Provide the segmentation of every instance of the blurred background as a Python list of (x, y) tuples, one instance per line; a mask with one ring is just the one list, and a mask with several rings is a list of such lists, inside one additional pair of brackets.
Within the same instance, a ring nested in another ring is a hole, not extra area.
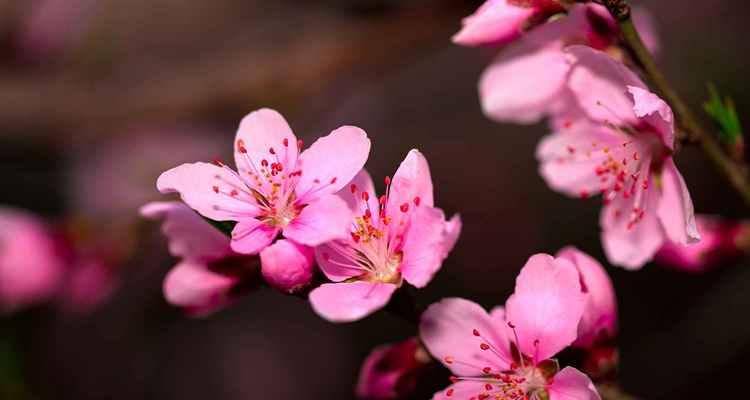
[[(374, 145), (367, 167), (375, 178), (392, 174), (410, 148), (419, 148), (430, 160), (438, 206), (463, 216), (464, 230), (457, 246), (434, 281), (417, 298), (424, 305), (446, 296), (469, 297), (489, 307), (503, 302), (511, 292), (517, 272), (530, 255), (573, 244), (604, 261), (598, 237), (599, 200), (572, 200), (550, 191), (539, 176), (533, 151), (546, 126), (496, 125), (481, 115), (476, 90), (477, 78), (496, 50), (459, 48), (449, 42), (463, 18), (482, 2), (453, 0), (158, 0), (0, 0), (0, 205), (24, 209), (45, 217), (77, 245), (79, 257), (106, 264), (95, 304), (88, 304), (86, 294), (74, 293), (64, 305), (51, 304), (1, 317), (0, 374), (16, 388), (5, 392), (36, 399), (306, 399), (351, 399), (360, 363), (374, 346), (412, 336), (415, 327), (384, 312), (350, 325), (333, 325), (315, 316), (306, 302), (265, 289), (253, 292), (229, 308), (205, 319), (190, 319), (166, 303), (160, 290), (164, 276), (173, 263), (156, 223), (140, 220), (136, 209), (145, 202), (163, 198), (155, 190), (155, 179), (162, 170), (192, 160), (230, 159), (231, 143), (238, 121), (250, 111), (265, 106), (279, 110), (307, 143), (345, 123), (365, 128)], [(750, 360), (750, 270), (745, 260), (700, 275), (649, 265), (637, 273), (610, 268), (620, 303), (621, 382), (627, 391), (643, 399), (741, 398)], [(662, 40), (661, 63), (677, 88), (697, 107), (705, 99), (708, 80), (733, 97), (741, 116), (750, 106), (750, 59), (746, 36), (750, 5), (738, 0), (638, 2), (654, 13)], [(686, 148), (677, 157), (698, 212), (740, 218), (748, 212), (695, 149)], [(447, 385), (447, 374), (436, 367), (439, 379), (420, 385), (417, 399)]]

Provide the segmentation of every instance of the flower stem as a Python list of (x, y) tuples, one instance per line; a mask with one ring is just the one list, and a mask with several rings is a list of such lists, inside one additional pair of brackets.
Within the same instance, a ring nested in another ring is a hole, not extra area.
[(686, 103), (674, 89), (657, 66), (652, 55), (645, 46), (631, 18), (631, 10), (627, 0), (604, 0), (600, 2), (607, 7), (611, 14), (619, 24), (625, 44), (635, 60), (641, 67), (659, 94), (670, 104), (676, 115), (679, 125), (682, 129), (678, 134), (678, 138), (696, 142), (699, 144), (706, 156), (719, 172), (724, 176), (747, 205), (750, 206), (750, 183), (747, 172), (747, 166), (742, 162), (733, 160), (722, 148), (715, 138), (704, 129)]

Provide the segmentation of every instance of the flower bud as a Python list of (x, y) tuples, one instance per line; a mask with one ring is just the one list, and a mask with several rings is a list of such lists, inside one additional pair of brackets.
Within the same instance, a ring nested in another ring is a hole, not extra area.
[(374, 349), (365, 360), (361, 369), (356, 388), (356, 396), (361, 399), (393, 399), (405, 397), (415, 390), (417, 378), (431, 359), (416, 338), (411, 338), (401, 342), (380, 346)]
[(704, 272), (722, 263), (738, 256), (741, 252), (737, 245), (746, 230), (742, 228), (742, 224), (735, 221), (725, 220), (715, 216), (697, 215), (696, 224), (702, 239), (694, 244), (682, 245), (670, 242), (666, 242), (655, 256), (655, 261), (666, 266), (688, 272), (697, 273)]
[(314, 256), (313, 249), (307, 246), (298, 244), (290, 240), (282, 239), (267, 247), (260, 252), (261, 266), (262, 275), (270, 285), (279, 290), (289, 293), (294, 292), (309, 284), (313, 276), (313, 260)]

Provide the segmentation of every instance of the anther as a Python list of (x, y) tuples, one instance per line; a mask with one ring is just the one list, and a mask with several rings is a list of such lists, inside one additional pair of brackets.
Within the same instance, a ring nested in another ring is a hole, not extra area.
[(408, 203), (404, 203), (400, 206), (400, 210), (405, 213), (408, 212), (409, 208), (409, 204)]
[(277, 154), (276, 153), (273, 147), (272, 147), (270, 148), (269, 149), (269, 153), (273, 155)]
[(384, 179), (385, 185), (390, 185), (391, 181), (391, 178), (388, 176), (387, 175)]
[(350, 189), (352, 194), (356, 193), (357, 189), (357, 188), (356, 184), (351, 184)]
[(213, 186), (212, 188), (214, 192), (218, 194), (219, 192), (219, 187), (217, 186)]
[(485, 343), (481, 343), (480, 345), (480, 349), (485, 351), (489, 349), (490, 347), (489, 345)]
[(474, 329), (472, 333), (474, 334), (472, 335), (479, 337), (480, 335), (479, 331), (476, 329)]
[(417, 196), (413, 199), (415, 206), (419, 206), (421, 202), (421, 198), (418, 196)]
[(289, 142), (288, 139), (289, 138), (284, 138), (282, 142), (285, 147), (288, 147)]

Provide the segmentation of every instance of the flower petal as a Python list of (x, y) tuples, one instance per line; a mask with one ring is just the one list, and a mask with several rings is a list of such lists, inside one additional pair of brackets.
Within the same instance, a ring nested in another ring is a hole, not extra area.
[[(355, 265), (357, 264), (351, 260), (355, 257), (354, 252), (350, 247), (349, 240), (342, 240), (338, 241), (332, 241), (316, 246), (315, 251), (316, 261), (321, 270), (331, 281), (338, 282), (361, 275), (366, 271)], [(350, 257), (344, 254), (352, 252)]]
[[(368, 172), (363, 168), (352, 180), (348, 186), (340, 190), (336, 195), (342, 198), (353, 212), (358, 215), (364, 214), (368, 206), (372, 214), (376, 216), (379, 209), (379, 204), (378, 199), (372, 179)], [(367, 202), (362, 199), (366, 191)]]
[(589, 377), (575, 368), (567, 367), (554, 375), (552, 383), (547, 386), (550, 400), (600, 400), (600, 396), (598, 392)]
[(453, 43), (469, 46), (494, 43), (501, 44), (507, 43), (519, 37), (523, 26), (526, 22), (537, 11), (531, 7), (520, 7), (510, 4), (505, 0), (488, 0), (474, 12), (475, 13), (463, 19), (462, 29), (452, 37)]
[(359, 281), (350, 283), (330, 283), (321, 285), (310, 293), (309, 299), (314, 310), (321, 317), (332, 322), (350, 322), (358, 320), (378, 310), (386, 305), (397, 288), (397, 285)]
[(270, 244), (279, 232), (278, 228), (270, 226), (256, 219), (246, 219), (239, 222), (234, 228), (232, 232), (231, 247), (233, 251), (243, 254), (257, 254)]
[(218, 274), (209, 270), (207, 265), (198, 262), (184, 261), (175, 266), (167, 275), (164, 281), (163, 288), (165, 297), (170, 304), (192, 310), (200, 310), (200, 313), (193, 312), (193, 316), (210, 314), (224, 307), (230, 303), (229, 292), (240, 279), (226, 275)]
[[(261, 109), (250, 113), (242, 119), (237, 132), (234, 147), (235, 162), (240, 176), (247, 177), (246, 181), (261, 192), (268, 193), (270, 189), (270, 182), (262, 177), (259, 181), (249, 176), (252, 174), (258, 176), (264, 159), (269, 163), (280, 162), (284, 167), (284, 171), (291, 172), (296, 167), (299, 151), (296, 137), (284, 117), (276, 111), (271, 109)], [(272, 148), (275, 154), (270, 153)]]
[(633, 109), (637, 117), (643, 120), (656, 130), (665, 146), (671, 150), (674, 149), (675, 134), (674, 119), (672, 111), (668, 104), (655, 94), (645, 89), (634, 86), (627, 86), (628, 91), (633, 98), (634, 105)]
[(472, 381), (461, 381), (451, 385), (447, 388), (438, 392), (433, 395), (433, 400), (443, 400), (466, 399), (479, 398), (478, 395), (486, 392), (484, 386), (484, 382)]
[(347, 237), (352, 218), (352, 213), (344, 200), (337, 196), (333, 195), (329, 195), (319, 199), (305, 207), (302, 211), (289, 225), (284, 228), (284, 236), (302, 244), (310, 246), (315, 246), (328, 241), (345, 238)]
[(235, 190), (241, 193), (245, 191), (246, 185), (236, 174), (226, 168), (222, 168), (212, 164), (197, 162), (199, 163), (186, 164), (173, 168), (161, 174), (157, 181), (157, 187), (160, 192), (165, 193), (178, 192), (185, 203), (205, 217), (218, 221), (238, 221), (245, 218), (251, 218), (259, 214), (259, 210), (252, 199), (248, 196), (231, 196), (232, 191)]
[[(512, 361), (510, 346), (501, 309), (493, 310), (493, 316), (489, 315), (482, 307), (471, 301), (459, 298), (446, 298), (430, 306), (422, 315), (420, 325), (420, 336), (430, 353), (439, 360), (456, 375), (463, 376), (477, 376), (484, 375), (482, 368), (491, 367), (493, 371), (504, 370), (508, 369)], [(490, 348), (484, 351), (479, 347), (484, 343), (488, 344)], [(475, 329), (481, 336), (474, 335)]]
[(267, 247), (260, 252), (261, 268), (261, 272), (268, 283), (272, 286), (284, 292), (292, 292), (301, 288), (309, 284), (313, 276), (313, 248), (298, 244), (290, 240), (282, 239)]
[(230, 239), (213, 227), (190, 208), (181, 202), (173, 202), (151, 202), (140, 208), (140, 215), (150, 219), (163, 219), (162, 230), (169, 241), (169, 253), (174, 256), (201, 260), (212, 260), (231, 254)]
[(578, 327), (578, 337), (573, 346), (584, 348), (592, 346), (599, 337), (614, 338), (617, 332), (617, 303), (612, 282), (602, 265), (593, 258), (574, 247), (566, 247), (558, 252), (556, 256), (570, 261), (577, 269), (580, 275), (582, 289), (586, 295), (586, 304), (583, 315)]
[(692, 201), (686, 185), (672, 158), (670, 157), (665, 160), (661, 177), (661, 190), (662, 194), (659, 203), (658, 214), (667, 237), (674, 243), (685, 245), (694, 243), (700, 240), (700, 235), (696, 225)]
[(531, 257), (518, 275), (514, 293), (506, 302), (507, 321), (514, 325), (519, 339), (519, 349), (525, 354), (537, 360), (543, 360), (551, 357), (575, 341), (577, 337), (577, 329), (583, 313), (585, 302), (585, 296), (581, 289), (578, 272), (574, 266), (567, 260), (544, 254), (538, 254)]
[(366, 134), (362, 129), (351, 126), (344, 126), (333, 131), (327, 136), (320, 138), (300, 155), (300, 167), (302, 174), (295, 189), (299, 201), (305, 204), (310, 203), (321, 197), (338, 192), (342, 187), (347, 187), (349, 183), (363, 167), (368, 158), (371, 144)]
[(434, 203), (432, 181), (428, 163), (423, 154), (416, 149), (412, 149), (400, 165), (392, 179), (385, 208), (386, 214), (390, 220), (388, 227), (391, 239), (398, 237), (403, 229), (407, 228), (411, 212), (417, 205), (432, 207)]
[[(440, 267), (451, 248), (446, 248), (446, 244), (452, 244), (456, 241), (448, 235), (444, 214), (442, 210), (432, 207), (419, 206), (413, 211), (408, 230), (404, 233), (403, 258), (400, 269), (402, 276), (410, 283), (418, 288), (426, 286)], [(457, 232), (450, 233), (457, 236)]]

